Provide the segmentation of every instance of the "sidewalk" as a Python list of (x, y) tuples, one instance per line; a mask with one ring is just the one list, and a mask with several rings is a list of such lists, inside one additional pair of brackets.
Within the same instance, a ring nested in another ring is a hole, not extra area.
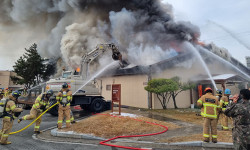
[[(134, 114), (150, 117), (158, 120), (162, 120), (173, 123), (182, 127), (176, 129), (170, 130), (162, 134), (151, 136), (139, 137), (127, 138), (117, 139), (111, 142), (119, 145), (139, 147), (145, 147), (162, 150), (165, 149), (192, 149), (192, 150), (205, 148), (206, 149), (233, 149), (233, 143), (227, 143), (219, 142), (215, 144), (213, 143), (204, 143), (201, 141), (179, 142), (172, 142), (170, 143), (162, 142), (162, 139), (169, 139), (167, 138), (186, 136), (190, 134), (195, 134), (202, 133), (202, 126), (195, 124), (190, 123), (165, 117), (158, 114), (147, 114), (147, 112), (142, 111), (138, 111), (132, 110)], [(107, 140), (103, 138), (91, 135), (75, 133), (72, 131), (66, 132), (58, 131), (56, 127), (52, 129), (48, 129), (41, 134), (35, 137), (41, 140), (55, 140), (71, 142), (76, 143), (86, 143), (84, 142), (95, 144), (99, 144), (100, 141)], [(130, 112), (130, 109), (123, 109), (124, 112)]]

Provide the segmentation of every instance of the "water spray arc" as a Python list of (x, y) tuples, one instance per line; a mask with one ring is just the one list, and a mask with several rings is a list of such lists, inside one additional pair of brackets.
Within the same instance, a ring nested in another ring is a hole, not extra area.
[(115, 61), (111, 63), (103, 68), (95, 74), (93, 76), (92, 75), (90, 79), (85, 82), (82, 86), (75, 91), (72, 95), (74, 95), (81, 89), (85, 86), (91, 81), (93, 80), (104, 72), (104, 71), (112, 66), (118, 65), (118, 62)]
[(207, 54), (216, 58), (222, 62), (228, 65), (240, 73), (244, 76), (248, 78), (249, 82), (250, 80), (250, 76), (248, 75), (246, 75), (248, 74), (244, 72), (228, 61), (227, 61), (219, 56), (202, 47), (200, 45), (199, 49), (203, 52)]
[(217, 90), (217, 88), (214, 80), (213, 79), (209, 69), (208, 68), (206, 64), (198, 51), (193, 45), (190, 44), (192, 43), (185, 42), (184, 43), (189, 49), (190, 50), (194, 53), (197, 58), (198, 58), (206, 72), (208, 76), (211, 81), (211, 83), (212, 83), (214, 88)]
[(225, 27), (213, 21), (210, 21), (208, 22), (220, 28), (230, 35), (230, 36), (236, 40), (239, 44), (243, 45), (246, 49), (250, 50), (250, 46), (248, 45), (235, 35), (235, 34)]

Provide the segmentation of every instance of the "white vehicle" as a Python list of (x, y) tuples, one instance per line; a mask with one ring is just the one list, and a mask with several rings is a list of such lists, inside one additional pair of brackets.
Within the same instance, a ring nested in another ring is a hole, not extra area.
[[(86, 84), (86, 80), (88, 77), (88, 68), (90, 63), (105, 52), (111, 50), (112, 50), (112, 57), (114, 60), (118, 60), (120, 61), (120, 65), (123, 66), (122, 63), (122, 56), (115, 45), (113, 44), (99, 44), (95, 49), (88, 53), (84, 55), (81, 63), (81, 67), (80, 72), (72, 71), (64, 71), (61, 78), (53, 79), (49, 80), (46, 84), (46, 90), (52, 89), (53, 90), (55, 94), (59, 91), (61, 90), (62, 85), (64, 82), (68, 83), (70, 90), (74, 93), (72, 103), (71, 101), (71, 106), (80, 105), (82, 109), (89, 110), (93, 112), (99, 112), (105, 109), (106, 102), (103, 97), (102, 97), (99, 89), (94, 82), (90, 82), (85, 86), (81, 88), (81, 87), (85, 82)], [(51, 115), (56, 115), (58, 114), (57, 110), (59, 108), (55, 107), (50, 110)], [(55, 103), (56, 103), (56, 101), (55, 97), (50, 98), (51, 105)]]

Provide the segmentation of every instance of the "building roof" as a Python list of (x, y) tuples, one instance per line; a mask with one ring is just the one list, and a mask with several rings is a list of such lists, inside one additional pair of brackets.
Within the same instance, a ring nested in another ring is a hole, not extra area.
[[(215, 82), (215, 83), (219, 84), (224, 83), (238, 83), (244, 81), (248, 81), (246, 80), (240, 76), (235, 74), (219, 74), (221, 75), (216, 75), (212, 76), (212, 78)], [(207, 78), (209, 77), (202, 75), (204, 76), (198, 75), (200, 76), (196, 76), (190, 81), (196, 82), (209, 83), (211, 82), (210, 78)]]
[[(136, 66), (129, 68), (124, 68), (109, 70), (105, 71), (102, 76), (113, 76), (132, 75), (139, 75), (152, 73), (156, 72), (160, 70), (165, 70), (169, 68), (173, 67), (178, 64), (185, 62), (187, 60), (188, 60), (193, 57), (193, 54), (190, 52), (185, 52), (181, 53), (176, 56), (170, 58), (148, 66)], [(231, 63), (238, 68), (243, 71), (248, 75), (250, 75), (250, 69), (245, 66), (234, 58), (231, 58)], [(217, 76), (213, 76), (221, 80), (222, 83), (223, 79), (223, 78), (230, 77), (230, 75), (228, 74), (223, 74), (225, 75)], [(203, 80), (208, 77), (207, 76), (203, 77), (199, 76), (201, 77), (195, 78), (198, 79)], [(237, 77), (238, 79), (238, 77), (242, 78), (239, 80), (244, 80), (243, 78), (238, 75), (235, 75), (230, 78)], [(227, 80), (229, 79), (224, 79)]]
[(154, 73), (152, 72), (157, 72), (159, 69), (162, 70), (173, 67), (174, 66), (179, 63), (191, 58), (189, 57), (193, 54), (189, 53), (181, 53), (178, 55), (170, 58), (156, 63), (151, 65), (145, 66), (136, 66), (129, 68), (121, 68), (112, 70), (108, 70), (103, 73), (103, 76), (113, 76), (130, 75), (134, 75), (149, 74), (149, 72)]

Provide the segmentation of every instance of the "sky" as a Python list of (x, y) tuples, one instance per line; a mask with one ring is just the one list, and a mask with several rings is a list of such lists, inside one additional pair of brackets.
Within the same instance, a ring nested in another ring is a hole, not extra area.
[[(231, 55), (242, 63), (246, 65), (245, 57), (250, 55), (250, 11), (250, 0), (242, 0), (238, 1), (232, 0), (176, 0), (162, 0), (163, 3), (168, 3), (173, 6), (173, 10), (175, 21), (189, 21), (193, 24), (197, 25), (201, 29), (201, 34), (200, 41), (205, 43), (209, 43), (213, 42), (219, 47), (223, 47), (227, 49)], [(3, 31), (0, 25), (0, 70), (11, 70), (14, 63), (24, 52), (24, 48), (28, 48), (32, 43), (36, 43), (40, 39), (45, 37), (45, 33), (44, 35), (41, 34), (37, 35), (36, 32), (44, 29), (40, 28), (28, 28), (26, 27), (21, 30), (16, 31), (11, 28)], [(19, 24), (16, 28), (22, 28)]]
[(200, 41), (207, 43), (215, 43), (218, 47), (222, 47), (227, 49), (231, 55), (245, 65), (246, 65), (245, 57), (250, 55), (250, 1), (248, 0), (242, 0), (238, 1), (232, 0), (186, 0), (163, 0), (164, 3), (168, 3), (172, 5), (174, 14), (175, 20), (188, 21), (200, 27), (201, 33)]

